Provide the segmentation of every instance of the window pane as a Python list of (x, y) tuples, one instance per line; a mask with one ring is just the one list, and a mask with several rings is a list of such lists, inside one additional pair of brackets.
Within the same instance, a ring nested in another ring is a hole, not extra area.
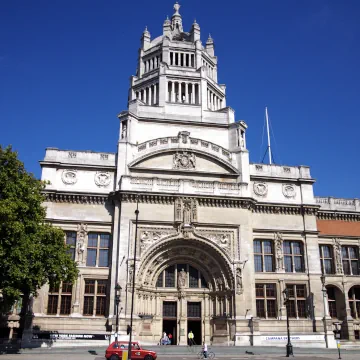
[(267, 297), (276, 297), (276, 288), (275, 284), (267, 284), (266, 287), (266, 293)]
[(276, 300), (267, 300), (267, 312), (268, 318), (276, 318)]
[(292, 272), (292, 260), (291, 256), (284, 256), (285, 267), (285, 271), (288, 272)]
[(342, 253), (342, 257), (344, 258), (348, 258), (347, 251), (347, 247), (343, 246), (341, 247)]
[(175, 267), (173, 266), (169, 266), (165, 271), (165, 287), (175, 287)]
[(356, 318), (355, 303), (354, 301), (349, 301), (349, 306), (351, 311), (351, 315), (354, 319)]
[(197, 318), (201, 318), (201, 303), (199, 302), (188, 302), (187, 305), (187, 315), (188, 317)]
[(255, 290), (256, 292), (256, 297), (264, 297), (264, 285), (262, 284), (256, 284)]
[(343, 260), (343, 266), (344, 274), (349, 275), (350, 273), (350, 268), (349, 261), (347, 260)]
[(157, 280), (156, 287), (163, 287), (163, 272), (161, 272)]
[(265, 300), (256, 300), (256, 305), (257, 317), (261, 318), (265, 318), (265, 304), (264, 306)]
[(88, 294), (94, 294), (95, 292), (95, 280), (85, 280), (85, 293)]
[(61, 284), (57, 283), (55, 284), (51, 285), (53, 286), (50, 285), (49, 290), (49, 292), (54, 293), (58, 293), (59, 291), (59, 285)]
[(296, 285), (296, 293), (298, 298), (300, 297), (305, 298), (306, 294), (306, 290), (305, 285)]
[(102, 267), (108, 267), (109, 265), (109, 250), (101, 249), (99, 251), (99, 266)]
[(284, 249), (284, 254), (291, 254), (291, 249), (290, 242), (288, 241), (284, 241), (283, 245)]
[(353, 260), (351, 261), (352, 273), (354, 275), (358, 275), (359, 273), (358, 264), (358, 260)]
[(298, 317), (301, 318), (305, 318), (306, 316), (306, 307), (305, 300), (299, 300), (297, 301), (298, 309)]
[(197, 288), (199, 287), (198, 280), (198, 270), (194, 268), (191, 266), (189, 266), (189, 287), (192, 288)]
[(71, 295), (63, 295), (61, 296), (60, 313), (62, 315), (69, 315), (71, 311)]
[(91, 297), (85, 296), (84, 299), (84, 304), (83, 315), (93, 315), (94, 298), (92, 295)]
[(47, 314), (52, 315), (56, 315), (57, 311), (58, 301), (58, 295), (49, 295), (48, 300), (48, 305)]
[(63, 282), (62, 287), (62, 291), (63, 295), (65, 293), (70, 293), (71, 295), (72, 291), (72, 284), (68, 282)]
[(255, 271), (257, 272), (261, 272), (263, 271), (262, 264), (262, 256), (260, 255), (254, 255), (255, 267)]
[(292, 244), (293, 246), (293, 254), (297, 255), (301, 255), (302, 254), (301, 247), (301, 243), (297, 242), (293, 242)]
[(76, 232), (66, 232), (66, 244), (69, 245), (75, 246), (76, 244)]
[(303, 270), (302, 261), (302, 257), (300, 256), (297, 256), (295, 257), (294, 258), (295, 271), (297, 272), (302, 272)]
[(326, 245), (323, 245), (322, 248), (323, 253), (323, 257), (328, 258), (332, 257), (331, 256), (331, 254), (330, 247)]
[(288, 296), (290, 297), (294, 297), (295, 295), (294, 289), (294, 285), (286, 285), (286, 289), (288, 290)]
[(355, 259), (357, 258), (356, 253), (356, 249), (353, 247), (349, 247), (349, 255), (351, 259)]
[(273, 270), (273, 256), (271, 255), (266, 255), (264, 259), (265, 261), (265, 271), (268, 272), (272, 272)]
[(101, 234), (100, 237), (100, 247), (103, 248), (109, 248), (110, 246), (110, 235), (108, 234)]
[(69, 253), (72, 260), (75, 260), (75, 248), (73, 247), (67, 250), (68, 254)]
[(336, 303), (335, 301), (328, 301), (329, 309), (329, 313), (332, 318), (337, 318)]
[(296, 317), (295, 300), (289, 300), (288, 310), (289, 312), (289, 317), (296, 318)]
[(177, 315), (177, 303), (175, 302), (165, 302), (164, 300), (163, 305), (163, 317), (176, 317)]
[(96, 262), (97, 250), (95, 249), (89, 249), (88, 247), (87, 254), (87, 266), (96, 266)]
[(261, 253), (261, 242), (259, 241), (254, 241), (254, 253)]
[(100, 315), (105, 316), (106, 301), (106, 297), (102, 296), (101, 297), (97, 297), (96, 304), (96, 315)]
[(332, 260), (330, 259), (326, 260), (324, 260), (325, 272), (327, 274), (332, 274), (333, 272)]
[(102, 294), (106, 295), (107, 283), (107, 281), (105, 280), (98, 280), (97, 289), (97, 294)]
[(98, 234), (94, 233), (89, 233), (88, 236), (88, 247), (97, 247)]
[(327, 296), (329, 300), (335, 300), (335, 288), (333, 287), (326, 287), (327, 292)]
[(264, 241), (263, 243), (264, 253), (268, 254), (272, 254), (272, 242), (270, 241)]
[(205, 279), (201, 273), (201, 288), (207, 288), (207, 286), (208, 288), (207, 283)]

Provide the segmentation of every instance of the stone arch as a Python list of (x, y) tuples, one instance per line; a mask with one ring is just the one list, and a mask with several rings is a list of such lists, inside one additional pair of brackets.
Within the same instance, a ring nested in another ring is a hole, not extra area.
[(143, 255), (137, 274), (136, 282), (140, 285), (151, 288), (155, 288), (157, 278), (161, 271), (172, 263), (179, 262), (185, 262), (192, 263), (203, 273), (206, 280), (210, 286), (209, 289), (213, 291), (221, 291), (234, 289), (235, 287), (232, 265), (228, 257), (217, 245), (210, 242), (199, 237), (195, 237), (188, 239), (181, 237), (164, 239), (150, 247)]

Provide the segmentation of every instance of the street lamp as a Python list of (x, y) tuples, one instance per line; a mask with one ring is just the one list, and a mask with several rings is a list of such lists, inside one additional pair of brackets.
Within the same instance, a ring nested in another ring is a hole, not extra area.
[(326, 304), (327, 300), (327, 290), (325, 285), (326, 281), (326, 279), (325, 274), (322, 274), (320, 278), (321, 279), (323, 296), (324, 315), (323, 321), (324, 325), (325, 338), (326, 348), (328, 348), (328, 344), (327, 327), (326, 321), (327, 313), (327, 308)]
[(340, 345), (341, 329), (342, 323), (340, 322), (334, 322), (333, 325), (335, 326), (334, 335), (337, 343), (338, 353), (339, 356), (338, 359), (342, 359), (341, 356), (340, 349)]
[(120, 301), (121, 295), (121, 291), (122, 289), (118, 282), (115, 287), (115, 294), (116, 312), (116, 330), (115, 341), (117, 344), (118, 340), (118, 327), (119, 323), (118, 314), (118, 309)]
[(137, 195), (137, 206), (135, 212), (136, 217), (135, 222), (135, 229), (134, 250), (133, 272), (132, 287), (132, 296), (131, 309), (130, 322), (130, 326), (128, 326), (129, 337), (128, 352), (128, 360), (131, 360), (132, 356), (132, 350), (131, 352), (132, 346), (132, 340), (133, 318), (134, 302), (135, 284), (135, 280), (136, 264), (137, 242), (138, 220), (139, 211), (138, 208), (138, 201), (139, 199)]
[(290, 302), (289, 297), (289, 289), (287, 288), (283, 291), (284, 297), (284, 304), (286, 305), (287, 323), (287, 335), (288, 341), (286, 347), (286, 357), (288, 357), (291, 355), (293, 355), (293, 347), (290, 340), (290, 335), (289, 316), (289, 306)]

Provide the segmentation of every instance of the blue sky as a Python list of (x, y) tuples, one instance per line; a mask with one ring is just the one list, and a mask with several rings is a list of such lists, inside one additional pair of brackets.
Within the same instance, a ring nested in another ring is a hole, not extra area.
[[(360, 0), (302, 0), (194, 1), (180, 1), (184, 27), (188, 31), (195, 17), (200, 26), (204, 43), (210, 31), (215, 43), (215, 50), (219, 63), (219, 82), (227, 84), (227, 104), (235, 109), (237, 119), (248, 123), (247, 142), (252, 163), (261, 160), (265, 149), (261, 147), (264, 118), (264, 107), (268, 106), (276, 141), (274, 152), (276, 162), (291, 165), (309, 164), (313, 177), (317, 180), (315, 191), (318, 196), (360, 197), (358, 183), (360, 176), (359, 156), (360, 32), (359, 18)], [(39, 160), (43, 158), (46, 147), (81, 150), (110, 151), (115, 152), (118, 135), (118, 113), (126, 108), (129, 75), (135, 74), (138, 47), (143, 29), (147, 25), (152, 37), (160, 36), (164, 19), (172, 14), (173, 1), (57, 0), (2, 0), (0, 5), (0, 141), (2, 145), (12, 144), (29, 170), (40, 176)]]

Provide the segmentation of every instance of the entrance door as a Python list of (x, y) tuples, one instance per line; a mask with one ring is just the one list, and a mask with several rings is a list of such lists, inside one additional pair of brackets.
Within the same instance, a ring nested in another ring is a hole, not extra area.
[(188, 328), (188, 334), (191, 330), (194, 335), (194, 342), (197, 346), (202, 344), (202, 336), (201, 315), (201, 302), (188, 302), (187, 305), (187, 311), (188, 325), (187, 330)]
[(169, 338), (169, 334), (173, 335), (172, 336), (171, 341), (171, 345), (177, 345), (177, 302), (169, 301), (164, 301), (163, 304), (163, 328), (161, 338), (163, 338), (164, 331), (166, 333)]

